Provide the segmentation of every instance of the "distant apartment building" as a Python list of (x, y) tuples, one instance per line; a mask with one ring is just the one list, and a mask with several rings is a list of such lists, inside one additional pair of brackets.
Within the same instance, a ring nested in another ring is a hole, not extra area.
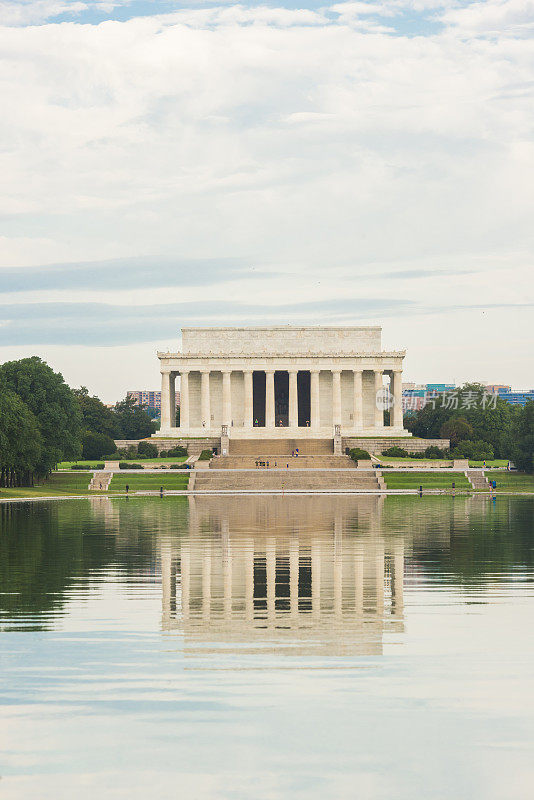
[[(146, 406), (149, 410), (156, 411), (159, 418), (161, 410), (161, 391), (137, 390), (132, 390), (127, 392), (127, 397), (135, 400), (137, 404)], [(180, 393), (177, 391), (175, 396), (176, 408), (179, 408), (180, 404)]]
[[(403, 410), (405, 414), (413, 413), (421, 409), (430, 402), (434, 402), (441, 396), (456, 389), (456, 385), (451, 383), (430, 383), (424, 384), (404, 383), (402, 392), (403, 402)], [(497, 384), (489, 384), (484, 387), (487, 393), (493, 396), (495, 395), (511, 404), (524, 406), (526, 402), (534, 401), (534, 389), (526, 390), (512, 390), (509, 385)]]
[(534, 402), (534, 389), (526, 390), (518, 390), (512, 391), (510, 387), (504, 387), (497, 392), (499, 398), (506, 400), (510, 404), (523, 406), (528, 402)]

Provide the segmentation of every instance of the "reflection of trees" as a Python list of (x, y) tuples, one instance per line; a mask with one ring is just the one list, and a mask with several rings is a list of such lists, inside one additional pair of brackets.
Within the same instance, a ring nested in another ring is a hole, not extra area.
[(481, 496), (467, 497), (406, 497), (388, 497), (384, 509), (384, 521), (387, 526), (410, 532), (413, 540), (412, 558), (425, 572), (437, 574), (445, 581), (452, 580), (484, 586), (493, 580), (497, 574), (507, 572), (514, 568), (530, 568), (534, 563), (534, 555), (532, 549), (532, 522), (534, 515), (534, 502), (530, 499), (500, 497), (496, 500)]
[(29, 613), (42, 613), (61, 608), (64, 604), (69, 587), (75, 582), (79, 585), (89, 581), (93, 572), (109, 565), (128, 574), (138, 573), (154, 563), (155, 535), (159, 530), (161, 516), (175, 514), (180, 507), (183, 511), (186, 507), (179, 497), (156, 503), (149, 502), (139, 503), (121, 500), (112, 502), (103, 498), (92, 501), (82, 501), (4, 504), (0, 505), (0, 587), (0, 614), (21, 617)]

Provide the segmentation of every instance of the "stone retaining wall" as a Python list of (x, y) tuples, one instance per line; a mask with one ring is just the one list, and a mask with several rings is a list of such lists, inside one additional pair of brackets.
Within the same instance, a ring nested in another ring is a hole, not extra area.
[(343, 437), (342, 442), (343, 452), (346, 447), (351, 448), (360, 448), (374, 455), (380, 455), (384, 450), (395, 446), (400, 447), (411, 453), (423, 452), (428, 446), (435, 446), (441, 449), (448, 449), (450, 446), (450, 441), (446, 439), (431, 439), (409, 438), (395, 437), (387, 438)]

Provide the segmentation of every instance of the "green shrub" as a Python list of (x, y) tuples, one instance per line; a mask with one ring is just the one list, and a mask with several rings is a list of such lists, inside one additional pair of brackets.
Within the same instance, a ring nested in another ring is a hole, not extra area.
[(84, 471), (95, 469), (99, 470), (104, 469), (104, 463), (99, 463), (92, 467), (87, 465), (81, 464), (75, 464), (71, 466), (72, 471), (73, 470), (86, 470)]
[(410, 453), (404, 449), (398, 446), (393, 446), (381, 452), (382, 456), (399, 458), (404, 457), (409, 457)]
[(210, 460), (213, 456), (213, 451), (209, 449), (205, 449), (200, 453), (199, 460)]
[(119, 465), (120, 470), (121, 469), (143, 469), (143, 464), (124, 462), (126, 461), (121, 461)]
[(187, 468), (189, 467), (182, 463), (177, 463), (179, 464), (172, 464), (170, 465), (170, 469), (189, 469)]
[(430, 446), (425, 449), (424, 453), (424, 457), (428, 459), (441, 459), (446, 457), (446, 451), (441, 449), (436, 446)]
[(463, 440), (458, 445), (453, 451), (452, 454), (454, 458), (460, 458), (483, 461), (484, 460), (492, 460), (494, 457), (494, 451), (492, 445), (487, 442), (481, 440), (477, 441)]
[(360, 448), (352, 448), (349, 452), (351, 459), (356, 462), (360, 460), (371, 460), (370, 454), (366, 451)]
[(86, 431), (83, 436), (82, 443), (82, 458), (87, 459), (96, 459), (104, 457), (111, 453), (115, 452), (116, 446), (113, 440), (107, 435), (90, 431)]
[(146, 441), (141, 441), (137, 448), (137, 455), (142, 456), (148, 458), (156, 458), (158, 455), (158, 448), (154, 443)]
[(180, 445), (176, 445), (167, 451), (167, 457), (180, 457), (188, 455), (188, 451), (186, 447)]

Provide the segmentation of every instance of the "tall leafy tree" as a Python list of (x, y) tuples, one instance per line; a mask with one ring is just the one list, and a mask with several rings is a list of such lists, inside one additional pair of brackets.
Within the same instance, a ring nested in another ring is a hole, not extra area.
[(39, 465), (42, 453), (42, 440), (37, 419), (24, 402), (17, 394), (5, 386), (0, 384), (0, 486), (18, 486), (31, 484), (33, 475)]
[(80, 389), (72, 390), (78, 402), (83, 419), (83, 427), (85, 431), (104, 435), (110, 438), (114, 438), (117, 434), (117, 423), (112, 410), (103, 404), (101, 400), (95, 396), (90, 396), (86, 387), (82, 386)]
[(141, 439), (149, 436), (154, 432), (155, 428), (152, 420), (143, 405), (138, 405), (134, 398), (127, 397), (123, 400), (116, 404), (113, 410), (120, 438), (127, 439)]
[(528, 402), (518, 413), (511, 434), (511, 454), (514, 462), (518, 469), (528, 472), (534, 472), (534, 402)]
[(44, 474), (51, 470), (57, 462), (67, 458), (78, 458), (81, 450), (82, 417), (78, 403), (72, 391), (64, 381), (62, 375), (56, 372), (37, 356), (14, 361), (7, 362), (0, 366), (0, 379), (6, 388), (10, 389), (17, 394), (35, 416), (42, 441), (42, 448), (36, 470)]

